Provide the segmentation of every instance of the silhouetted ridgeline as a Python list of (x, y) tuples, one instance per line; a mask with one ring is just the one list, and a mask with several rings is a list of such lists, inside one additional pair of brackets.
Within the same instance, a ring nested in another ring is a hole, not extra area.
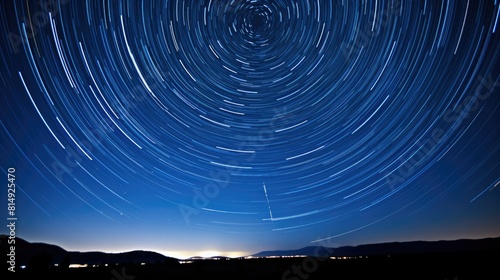
[(346, 246), (334, 248), (326, 248), (311, 246), (302, 248), (297, 250), (265, 251), (254, 254), (255, 257), (278, 256), (294, 256), (298, 255), (313, 256), (324, 256), (330, 252), (329, 256), (364, 256), (387, 255), (421, 254), (440, 253), (478, 252), (500, 252), (500, 238), (486, 238), (484, 239), (471, 240), (467, 239), (448, 241), (424, 241), (402, 242), (395, 242), (354, 246)]
[[(178, 259), (167, 257), (156, 252), (144, 251), (135, 251), (120, 253), (86, 252), (67, 251), (58, 246), (44, 243), (30, 243), (20, 238), (16, 238), (15, 249), (16, 247), (16, 265), (19, 266), (23, 265), (28, 266), (34, 259), (42, 262), (42, 258), (49, 259), (50, 265), (65, 263), (78, 264), (86, 264), (90, 265), (97, 264), (134, 263), (149, 263), (160, 262), (162, 263), (171, 261), (177, 263)], [(7, 236), (0, 234), (0, 245), (3, 252), (7, 252), (9, 245), (7, 243)], [(6, 257), (2, 252), (2, 258)]]
[[(430, 280), (500, 279), (500, 270), (496, 265), (500, 260), (500, 238), (490, 238), (486, 239), (427, 242), (397, 242), (333, 248), (307, 247), (297, 250), (260, 252), (251, 258), (237, 258), (233, 259), (222, 257), (218, 260), (194, 259), (180, 261), (154, 252), (137, 251), (115, 254), (96, 252), (70, 252), (54, 245), (39, 243), (30, 243), (17, 237), (16, 242), (16, 260), (17, 268), (15, 274), (5, 271), (8, 275), (7, 279), (66, 279), (76, 280), (80, 279), (131, 280), (172, 280), (176, 279), (189, 280), (215, 279), (220, 280), (256, 280), (274, 279), (278, 280), (353, 279), (401, 279)], [(2, 259), (6, 259), (8, 246), (7, 237), (0, 235), (0, 246), (2, 250)], [(68, 269), (69, 264), (88, 264), (85, 268)], [(268, 258), (272, 256), (299, 256), (303, 257), (288, 257)], [(26, 265), (26, 269), (19, 269), (19, 265)], [(326, 252), (330, 252), (330, 257), (326, 257)]]

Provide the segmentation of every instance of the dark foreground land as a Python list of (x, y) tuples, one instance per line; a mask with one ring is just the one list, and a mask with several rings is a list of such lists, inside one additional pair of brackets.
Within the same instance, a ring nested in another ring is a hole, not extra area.
[(14, 273), (8, 273), (8, 277), (3, 279), (61, 279), (120, 280), (163, 279), (167, 280), (180, 279), (186, 280), (193, 279), (199, 280), (206, 279), (234, 280), (255, 279), (259, 280), (268, 279), (308, 280), (321, 279), (420, 279), (458, 280), (473, 279), (500, 279), (500, 257), (499, 252), (489, 252), (485, 254), (473, 253), (431, 254), (379, 256), (345, 259), (336, 259), (313, 257), (212, 260), (199, 260), (186, 264), (180, 264), (173, 262), (142, 264), (133, 264), (80, 268), (55, 268), (32, 270), (19, 270)]

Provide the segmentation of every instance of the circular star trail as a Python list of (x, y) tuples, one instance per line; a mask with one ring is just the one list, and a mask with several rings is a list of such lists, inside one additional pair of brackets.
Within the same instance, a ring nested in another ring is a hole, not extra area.
[(47, 219), (73, 220), (80, 225), (93, 218), (118, 223), (139, 223), (177, 221), (176, 227), (185, 226), (224, 232), (293, 233), (310, 243), (360, 230), (401, 212), (411, 215), (451, 200), (465, 206), (500, 197), (496, 188), (500, 181), (499, 86), (499, 1), (323, 1), (265, 0), (199, 1), (168, 0), (158, 1), (2, 1), (1, 81), (2, 85), (1, 120), (2, 171), (13, 165), (20, 171), (19, 196), (25, 197), (27, 214)]

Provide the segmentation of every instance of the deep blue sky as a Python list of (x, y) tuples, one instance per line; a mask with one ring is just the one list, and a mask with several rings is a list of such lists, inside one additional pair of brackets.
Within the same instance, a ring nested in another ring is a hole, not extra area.
[(500, 237), (500, 130), (500, 66), (500, 5), (498, 1), (311, 1), (187, 1), (62, 1), (58, 4), (48, 1), (1, 1), (0, 109), (0, 164), (4, 187), (0, 194), (2, 219), (7, 220), (7, 168), (15, 167), (17, 236), (32, 241), (53, 243), (70, 250), (97, 250), (115, 252), (136, 249), (152, 250), (176, 257), (213, 254), (242, 255), (265, 250), (298, 248), (310, 245), (339, 246), (391, 241)]

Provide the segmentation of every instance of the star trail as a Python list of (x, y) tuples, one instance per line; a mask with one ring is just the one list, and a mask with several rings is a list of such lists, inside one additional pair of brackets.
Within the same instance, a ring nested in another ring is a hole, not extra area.
[[(11, 0), (0, 2), (1, 50), (1, 169), (7, 185), (7, 169), (16, 168), (18, 235), (28, 240), (50, 242), (75, 250), (123, 251), (127, 249), (148, 249), (175, 256), (194, 255), (204, 250), (239, 255), (270, 249), (292, 249), (313, 244), (357, 245), (369, 242), (491, 237), (500, 235), (500, 162), (500, 101), (499, 32), (500, 2), (496, 0), (472, 1), (326, 0), (227, 0), (100, 1)], [(7, 199), (7, 191), (1, 191), (2, 205)]]

